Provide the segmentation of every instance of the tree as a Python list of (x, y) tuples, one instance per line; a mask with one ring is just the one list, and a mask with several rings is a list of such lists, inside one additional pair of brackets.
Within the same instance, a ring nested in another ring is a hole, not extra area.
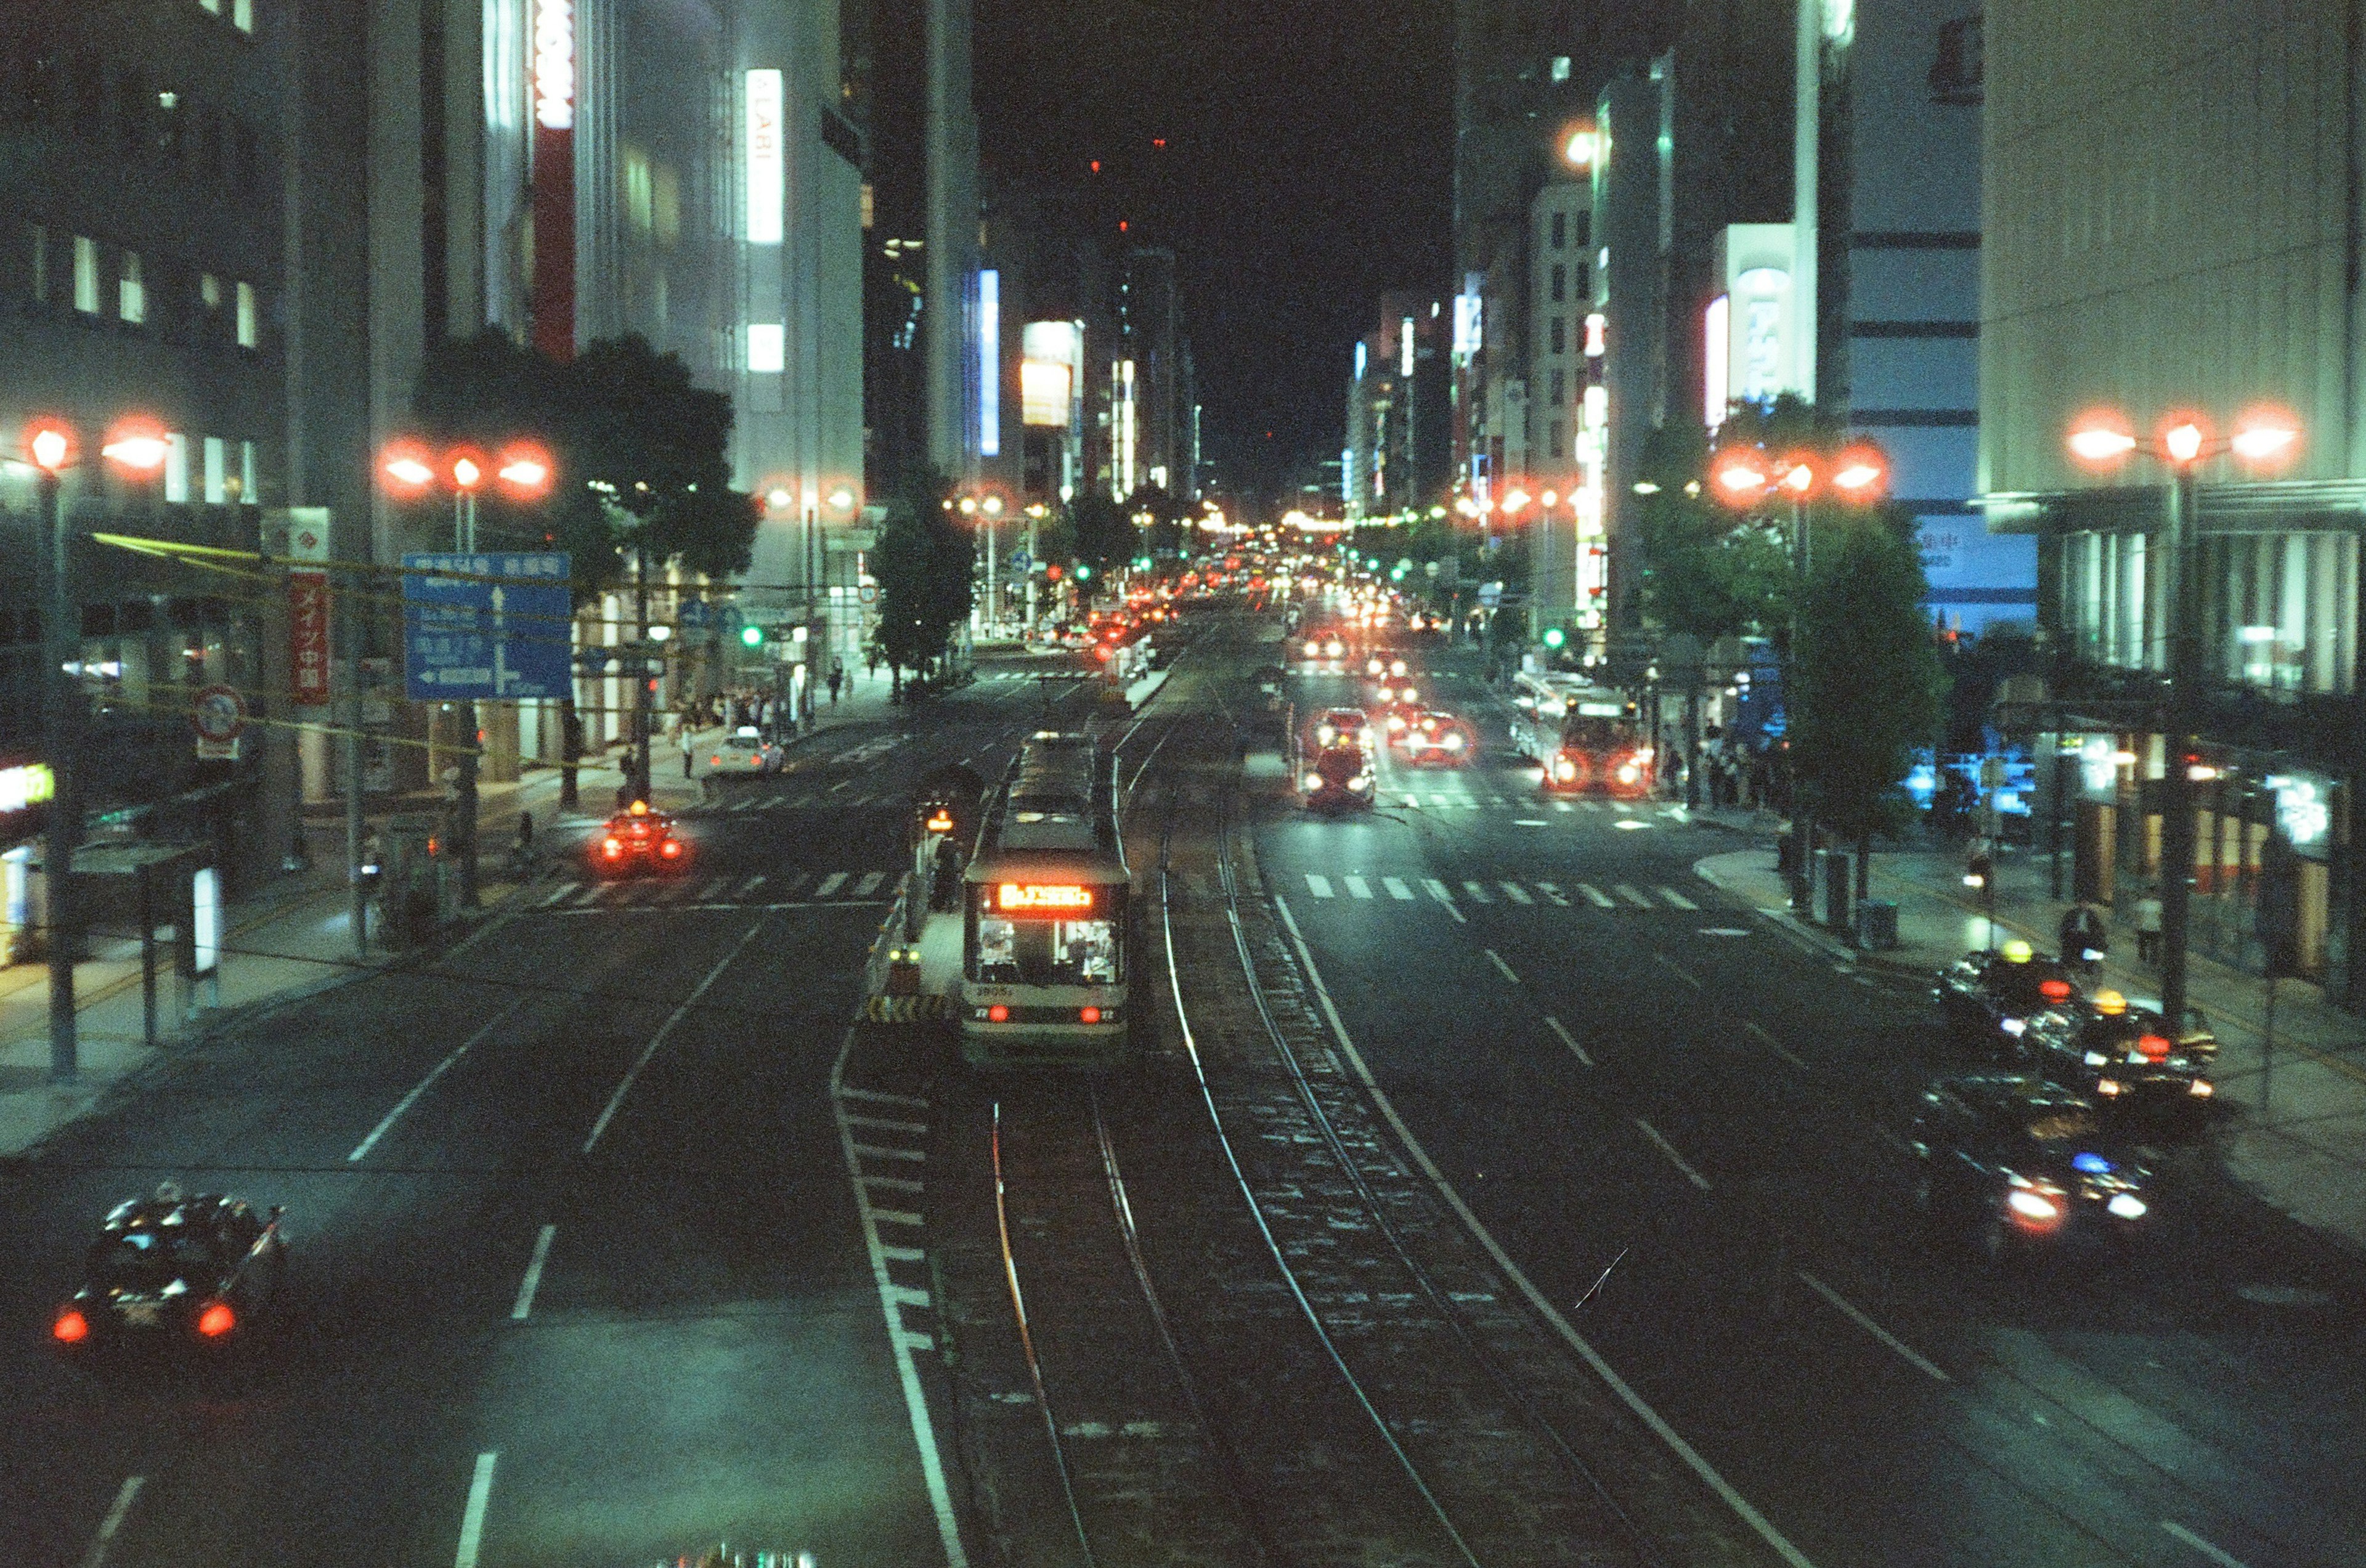
[(1106, 578), (1133, 558), (1135, 536), (1129, 511), (1115, 500), (1097, 491), (1077, 496), (1066, 510), (1074, 564), (1088, 565), (1096, 577)]
[(1907, 812), (1901, 783), (1918, 750), (1933, 742), (1944, 716), (1946, 680), (1921, 602), (1928, 592), (1910, 517), (1894, 508), (1866, 517), (1829, 521), (1819, 530), (1813, 571), (1801, 594), (1789, 703), (1795, 765), (1818, 818), (1860, 845), (1858, 886), (1866, 886), (1865, 849), (1875, 832), (1895, 830)]
[(1780, 639), (1787, 624), (1791, 578), (1786, 544), (1763, 520), (1740, 518), (1701, 492), (1709, 456), (1704, 427), (1672, 423), (1647, 437), (1640, 470), (1643, 480), (1658, 488), (1639, 497), (1636, 513), (1641, 537), (1643, 613), (1664, 631), (1689, 634), (1707, 646), (1729, 636), (1770, 632)]
[(1200, 514), (1197, 508), (1157, 485), (1138, 486), (1124, 504), (1127, 516), (1144, 530), (1144, 551), (1155, 559), (1177, 558), (1188, 550), (1190, 531)]
[(956, 522), (947, 503), (952, 487), (932, 475), (921, 483), (892, 497), (870, 567), (881, 588), (877, 639), (890, 667), (892, 690), (900, 694), (903, 670), (923, 670), (943, 654), (952, 626), (970, 613), (976, 571), (975, 538)]

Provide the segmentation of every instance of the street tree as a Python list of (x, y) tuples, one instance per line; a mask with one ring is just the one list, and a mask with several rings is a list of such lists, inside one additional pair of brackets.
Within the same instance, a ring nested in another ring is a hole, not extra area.
[(975, 585), (975, 542), (948, 503), (952, 491), (941, 479), (931, 476), (887, 499), (887, 513), (870, 563), (880, 590), (877, 639), (891, 671), (891, 692), (900, 696), (904, 671), (923, 671), (942, 660), (952, 627), (970, 613)]

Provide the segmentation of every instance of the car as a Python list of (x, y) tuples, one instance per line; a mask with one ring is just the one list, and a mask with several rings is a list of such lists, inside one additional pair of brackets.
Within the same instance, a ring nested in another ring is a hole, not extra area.
[(1950, 1032), (1966, 1046), (2005, 1062), (2019, 1063), (2031, 1059), (2025, 1037), (2033, 1017), (2069, 1003), (2078, 995), (2074, 981), (2060, 964), (2036, 952), (2028, 942), (2013, 938), (1997, 950), (1975, 950), (1940, 974), (1933, 992)]
[(605, 874), (637, 871), (679, 869), (688, 862), (688, 851), (672, 815), (652, 809), (646, 801), (637, 801), (609, 820), (601, 835), (590, 843), (594, 870)]
[(1411, 676), (1412, 671), (1408, 660), (1403, 654), (1388, 649), (1375, 649), (1365, 660), (1365, 675), (1376, 682), (1403, 682)]
[(1411, 716), (1402, 728), (1392, 730), (1390, 738), (1409, 765), (1459, 767), (1470, 761), (1477, 746), (1469, 726), (1453, 714), (1425, 709)]
[(1936, 1226), (1960, 1232), (1992, 1260), (2031, 1249), (2091, 1244), (2124, 1247), (2155, 1222), (2152, 1173), (2110, 1128), (2093, 1100), (2033, 1072), (1991, 1072), (1941, 1077), (1925, 1088), (1913, 1116), (1909, 1145), (1920, 1164), (1914, 1189), (1914, 1205)]
[(1344, 737), (1322, 748), (1308, 764), (1300, 781), (1307, 806), (1331, 815), (1348, 810), (1368, 810), (1373, 806), (1374, 777), (1371, 754), (1364, 744)]
[(762, 737), (761, 733), (755, 726), (741, 726), (715, 748), (710, 757), (710, 768), (715, 773), (771, 773), (778, 771), (782, 764), (782, 754), (779, 747)]
[(1345, 740), (1369, 750), (1374, 743), (1375, 737), (1369, 717), (1361, 708), (1338, 707), (1324, 710), (1318, 714), (1309, 734), (1310, 750), (1319, 750)]
[(2121, 1113), (2158, 1120), (2195, 1119), (2215, 1094), (2209, 1074), (2217, 1055), (2217, 1042), (2197, 1013), (2190, 1013), (2187, 1029), (2171, 1031), (2157, 1009), (2132, 1006), (2121, 993), (2107, 989), (2039, 1014), (2030, 1021), (2023, 1041), (2037, 1069), (2053, 1081), (2090, 1096)]
[(1300, 650), (1305, 660), (1338, 660), (1347, 656), (1351, 640), (1339, 627), (1329, 627), (1309, 631), (1301, 640)]
[(169, 1181), (148, 1197), (122, 1202), (107, 1213), (84, 1257), (81, 1284), (51, 1318), (50, 1339), (61, 1353), (79, 1357), (133, 1349), (220, 1351), (245, 1342), (281, 1303), (287, 1244), (281, 1206), (260, 1210), (243, 1200), (213, 1192), (186, 1197)]

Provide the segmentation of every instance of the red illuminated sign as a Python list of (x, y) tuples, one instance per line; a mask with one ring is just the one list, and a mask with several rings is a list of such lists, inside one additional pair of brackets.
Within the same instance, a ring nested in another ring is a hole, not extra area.
[(313, 571), (290, 571), (288, 578), (288, 626), (291, 697), (297, 705), (320, 705), (330, 702), (330, 597), (327, 573)]
[(1041, 885), (1003, 883), (997, 886), (997, 907), (1006, 911), (1078, 912), (1090, 910), (1094, 905), (1093, 889), (1078, 885)]

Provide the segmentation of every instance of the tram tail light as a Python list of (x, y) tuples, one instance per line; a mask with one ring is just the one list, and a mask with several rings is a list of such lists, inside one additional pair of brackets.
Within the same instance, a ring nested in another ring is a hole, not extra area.
[(1009, 1019), (1009, 1008), (1003, 1004), (993, 1004), (986, 1010), (988, 1021), (997, 1023), (1007, 1022)]
[(1080, 1010), (1079, 1016), (1080, 1022), (1089, 1025), (1100, 1023), (1102, 1017), (1101, 1009), (1092, 1006), (1086, 1006)]

